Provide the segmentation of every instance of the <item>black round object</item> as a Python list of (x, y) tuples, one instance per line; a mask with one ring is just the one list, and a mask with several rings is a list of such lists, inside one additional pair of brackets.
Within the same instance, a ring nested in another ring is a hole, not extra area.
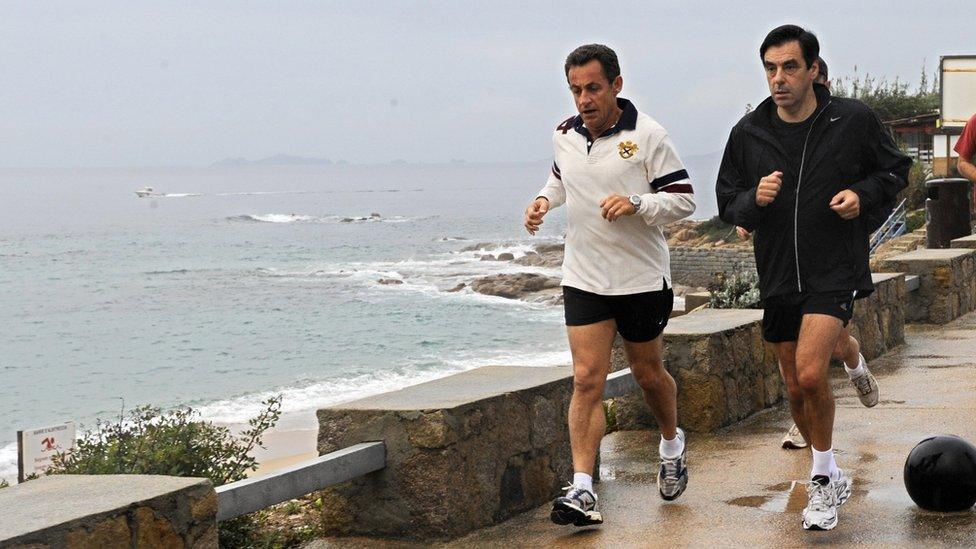
[(911, 498), (921, 508), (934, 511), (950, 512), (967, 510), (976, 504), (976, 448), (966, 440), (953, 435), (940, 435), (927, 438), (918, 443), (909, 454), (904, 465), (904, 483)]

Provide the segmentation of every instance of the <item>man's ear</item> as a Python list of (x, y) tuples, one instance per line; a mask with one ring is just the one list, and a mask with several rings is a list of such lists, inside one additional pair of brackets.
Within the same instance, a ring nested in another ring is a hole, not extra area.
[(614, 80), (612, 84), (612, 89), (614, 94), (618, 94), (622, 91), (623, 81), (622, 76), (618, 75)]

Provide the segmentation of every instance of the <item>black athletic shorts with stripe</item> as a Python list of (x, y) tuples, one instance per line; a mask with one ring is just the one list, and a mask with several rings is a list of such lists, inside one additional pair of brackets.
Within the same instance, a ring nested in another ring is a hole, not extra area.
[(803, 314), (822, 314), (836, 317), (841, 320), (845, 328), (852, 317), (856, 291), (839, 291), (837, 292), (789, 294), (766, 299), (763, 303), (764, 314), (762, 323), (764, 340), (774, 343), (797, 341), (800, 330)]
[(673, 290), (665, 286), (663, 290), (634, 294), (609, 296), (592, 293), (563, 285), (565, 318), (567, 326), (583, 326), (611, 319), (615, 319), (617, 330), (623, 339), (637, 343), (650, 341), (660, 336), (667, 324), (673, 308), (674, 297)]

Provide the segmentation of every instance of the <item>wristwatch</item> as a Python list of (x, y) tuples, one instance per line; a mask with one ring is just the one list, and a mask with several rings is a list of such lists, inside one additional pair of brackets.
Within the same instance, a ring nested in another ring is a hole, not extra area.
[(639, 211), (642, 203), (641, 197), (638, 195), (634, 194), (629, 197), (629, 202), (636, 208), (634, 209)]

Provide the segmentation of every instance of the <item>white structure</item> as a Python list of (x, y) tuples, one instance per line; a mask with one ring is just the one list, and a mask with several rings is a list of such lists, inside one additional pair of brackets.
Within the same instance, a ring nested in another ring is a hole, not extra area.
[(976, 55), (955, 55), (940, 57), (940, 94), (941, 98), (940, 117), (936, 122), (937, 132), (933, 137), (934, 170), (937, 175), (946, 175), (947, 159), (956, 158), (957, 154), (952, 150), (958, 140), (963, 128), (968, 120), (976, 111)]

